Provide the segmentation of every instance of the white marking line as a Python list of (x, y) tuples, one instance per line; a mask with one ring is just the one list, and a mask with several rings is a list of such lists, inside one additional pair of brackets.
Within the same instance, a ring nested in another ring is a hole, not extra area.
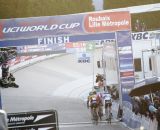
[[(59, 126), (61, 128), (65, 128), (70, 127), (68, 128), (75, 127), (84, 127), (89, 126), (87, 127), (94, 126), (96, 125), (91, 122), (76, 122), (74, 123), (60, 123)], [(118, 125), (117, 121), (114, 121), (110, 124), (106, 122), (108, 121), (101, 121), (97, 123), (99, 124), (98, 125), (104, 126), (107, 125)]]

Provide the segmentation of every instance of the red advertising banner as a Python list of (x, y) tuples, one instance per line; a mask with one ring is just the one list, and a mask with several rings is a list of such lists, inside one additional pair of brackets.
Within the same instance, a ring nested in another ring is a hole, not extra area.
[(86, 47), (86, 43), (82, 42), (77, 42), (73, 43), (66, 43), (65, 46), (67, 48), (85, 48)]
[(120, 72), (120, 76), (123, 77), (127, 77), (132, 76), (133, 78), (134, 74), (134, 71), (127, 71), (125, 72)]
[(93, 13), (86, 15), (86, 17), (84, 19), (84, 26), (86, 31), (89, 32), (101, 32), (106, 31), (104, 32), (123, 30), (130, 30), (131, 28), (131, 21), (129, 12), (104, 12), (100, 13)]

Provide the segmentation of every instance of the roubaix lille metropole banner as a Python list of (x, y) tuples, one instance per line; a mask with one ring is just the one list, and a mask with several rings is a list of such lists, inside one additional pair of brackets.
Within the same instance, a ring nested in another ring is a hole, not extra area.
[(128, 95), (129, 92), (133, 87), (135, 81), (134, 77), (133, 56), (132, 52), (131, 35), (131, 22), (130, 13), (126, 11), (118, 12), (107, 12), (103, 11), (101, 12), (93, 12), (81, 14), (64, 15), (60, 16), (56, 16), (36, 17), (28, 18), (0, 19), (0, 47), (16, 46), (16, 47), (20, 46), (29, 45), (49, 45), (59, 47), (59, 50), (66, 52), (65, 43), (71, 42), (88, 41), (112, 39), (116, 39), (116, 47), (119, 67), (118, 74), (119, 72), (120, 93), (121, 101), (123, 101), (124, 105), (131, 101)]

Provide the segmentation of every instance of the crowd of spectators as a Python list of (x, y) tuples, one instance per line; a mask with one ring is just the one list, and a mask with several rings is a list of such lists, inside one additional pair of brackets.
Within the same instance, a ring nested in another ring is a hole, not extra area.
[(144, 116), (149, 118), (153, 121), (156, 118), (158, 122), (158, 129), (156, 130), (160, 130), (160, 91), (158, 92), (157, 92), (151, 95), (146, 95), (139, 97), (132, 97), (132, 106), (133, 104), (132, 110), (136, 115), (139, 114), (142, 116)]

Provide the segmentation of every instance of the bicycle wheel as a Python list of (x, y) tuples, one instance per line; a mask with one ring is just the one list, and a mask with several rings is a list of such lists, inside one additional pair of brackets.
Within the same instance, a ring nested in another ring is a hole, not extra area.
[(109, 118), (109, 111), (108, 107), (105, 107), (105, 115), (107, 121)]
[(100, 120), (102, 120), (103, 112), (102, 107), (100, 107), (98, 113), (98, 117), (99, 115)]
[(109, 116), (108, 123), (111, 124), (112, 117), (112, 113), (110, 111)]
[(96, 110), (96, 108), (93, 108), (93, 114), (92, 112), (93, 116), (93, 124), (96, 124), (97, 126), (98, 122), (98, 116)]

